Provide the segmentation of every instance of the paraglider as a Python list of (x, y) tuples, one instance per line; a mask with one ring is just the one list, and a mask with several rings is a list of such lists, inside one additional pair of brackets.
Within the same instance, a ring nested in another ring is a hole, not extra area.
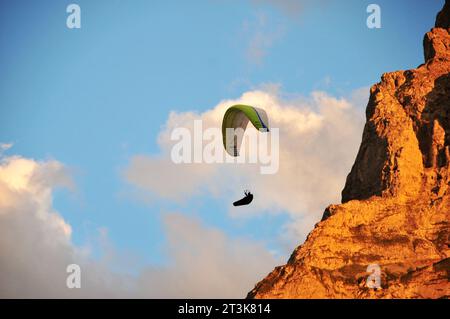
[[(222, 123), (222, 130), (223, 144), (225, 149), (228, 154), (234, 157), (239, 156), (239, 151), (242, 143), (243, 135), (249, 121), (252, 123), (255, 128), (261, 132), (269, 132), (268, 119), (266, 112), (262, 109), (247, 105), (237, 104), (228, 108), (224, 115)], [(250, 204), (253, 199), (253, 195), (249, 190), (244, 191), (245, 197), (233, 203), (233, 206), (241, 206)]]
[[(261, 132), (269, 132), (267, 113), (262, 109), (247, 105), (237, 104), (239, 105), (234, 105), (228, 108), (223, 118), (222, 129), (223, 145), (228, 154), (234, 157), (239, 156), (239, 150), (242, 143), (243, 133), (245, 130), (249, 121), (252, 123), (255, 128)], [(227, 131), (231, 130), (231, 134)]]
[(233, 203), (233, 206), (240, 206), (247, 205), (251, 203), (253, 199), (253, 194), (249, 191), (247, 190), (244, 192), (245, 196), (245, 197)]

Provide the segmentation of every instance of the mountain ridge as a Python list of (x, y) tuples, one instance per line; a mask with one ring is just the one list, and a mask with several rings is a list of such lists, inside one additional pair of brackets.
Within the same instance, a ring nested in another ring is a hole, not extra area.
[[(415, 69), (383, 73), (380, 82), (372, 86), (366, 112), (366, 120), (361, 143), (355, 162), (347, 178), (342, 194), (342, 204), (327, 206), (322, 219), (308, 236), (305, 242), (294, 250), (286, 265), (277, 267), (248, 293), (248, 298), (450, 298), (450, 238), (449, 234), (450, 200), (450, 0), (447, 0), (437, 16), (434, 28), (425, 34), (423, 42), (425, 63)], [(380, 269), (381, 287), (374, 289), (367, 286), (368, 268), (372, 264)]]

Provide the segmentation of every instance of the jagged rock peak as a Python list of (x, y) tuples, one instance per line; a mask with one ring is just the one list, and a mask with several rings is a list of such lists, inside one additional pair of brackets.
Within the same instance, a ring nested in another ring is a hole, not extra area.
[(425, 63), (431, 59), (436, 58), (443, 58), (450, 59), (450, 0), (446, 0), (443, 8), (438, 14), (436, 18), (435, 27), (429, 32), (425, 34), (424, 41), (424, 49)]
[(446, 1), (443, 8), (438, 14), (436, 20), (435, 27), (440, 28), (450, 28), (450, 0), (446, 0)]

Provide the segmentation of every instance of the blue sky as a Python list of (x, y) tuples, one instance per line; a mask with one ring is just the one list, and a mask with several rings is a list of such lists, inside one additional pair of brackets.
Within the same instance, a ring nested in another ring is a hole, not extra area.
[[(132, 187), (124, 180), (123, 171), (135, 154), (158, 154), (157, 137), (170, 112), (207, 111), (224, 99), (238, 98), (241, 94), (264, 84), (273, 83), (281, 85), (283, 94), (308, 96), (312, 91), (322, 90), (335, 97), (347, 96), (355, 90), (376, 83), (383, 72), (413, 68), (423, 63), (422, 42), (423, 34), (433, 26), (435, 16), (444, 1), (375, 1), (382, 9), (382, 29), (366, 28), (366, 7), (371, 1), (308, 1), (297, 11), (287, 9), (286, 2), (258, 1), (75, 1), (81, 6), (82, 28), (78, 30), (67, 29), (66, 22), (68, 1), (1, 1), (0, 8), (0, 141), (15, 144), (8, 152), (37, 160), (56, 159), (69, 167), (76, 183), (76, 191), (59, 190), (54, 196), (55, 207), (73, 228), (73, 239), (79, 246), (95, 240), (97, 228), (105, 227), (114, 246), (140, 255), (144, 262), (163, 263), (166, 257), (163, 248), (165, 235), (160, 217), (167, 211), (183, 211), (221, 229), (230, 236), (242, 236), (262, 241), (270, 248), (275, 247), (283, 224), (289, 219), (286, 215), (260, 215), (251, 219), (237, 220), (227, 215), (226, 205), (212, 196), (197, 197), (182, 204), (161, 199), (150, 204), (136, 199)], [(364, 112), (364, 104), (359, 111)]]

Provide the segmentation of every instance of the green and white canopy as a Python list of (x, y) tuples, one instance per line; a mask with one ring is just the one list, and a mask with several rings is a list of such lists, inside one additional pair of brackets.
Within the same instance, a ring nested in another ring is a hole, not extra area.
[[(242, 143), (243, 133), (245, 130), (249, 121), (252, 123), (255, 128), (261, 132), (269, 132), (268, 119), (266, 112), (262, 109), (247, 105), (242, 105), (234, 105), (227, 109), (223, 118), (222, 127), (223, 145), (229, 155), (234, 156), (238, 156), (240, 147)], [(235, 129), (241, 128), (242, 130), (235, 131), (236, 133), (231, 136), (226, 136), (227, 128)]]

